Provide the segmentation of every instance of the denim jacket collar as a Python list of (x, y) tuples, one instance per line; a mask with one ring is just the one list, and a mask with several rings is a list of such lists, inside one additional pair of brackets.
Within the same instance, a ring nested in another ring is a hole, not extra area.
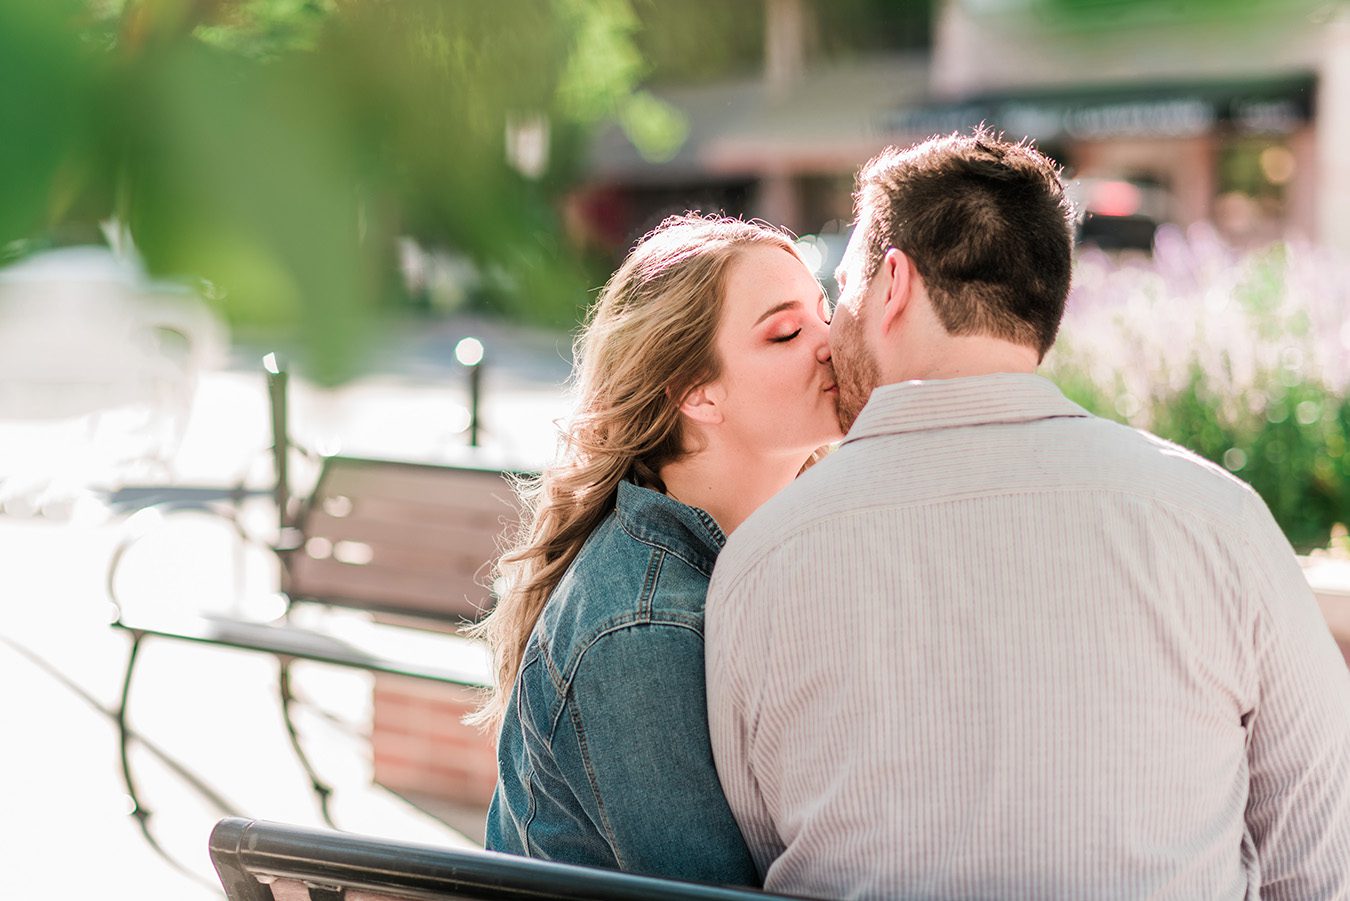
[(666, 495), (624, 480), (619, 483), (616, 501), (616, 517), (621, 527), (637, 540), (663, 549), (678, 556), (706, 573), (711, 573), (715, 560), (727, 540), (725, 534), (710, 514), (701, 509), (686, 505)]

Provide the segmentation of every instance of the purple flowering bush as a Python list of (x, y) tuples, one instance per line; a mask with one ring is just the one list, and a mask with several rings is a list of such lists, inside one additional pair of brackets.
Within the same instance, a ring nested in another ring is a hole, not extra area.
[(1297, 241), (1244, 252), (1229, 247), (1205, 224), (1184, 230), (1170, 225), (1159, 230), (1152, 259), (1111, 257), (1088, 247), (1080, 251), (1060, 339), (1046, 360), (1047, 373), (1075, 400), (1096, 413), (1154, 432), (1226, 467), (1259, 491), (1296, 548), (1325, 547), (1334, 525), (1350, 518), (1350, 358), (1350, 264), (1326, 251)]

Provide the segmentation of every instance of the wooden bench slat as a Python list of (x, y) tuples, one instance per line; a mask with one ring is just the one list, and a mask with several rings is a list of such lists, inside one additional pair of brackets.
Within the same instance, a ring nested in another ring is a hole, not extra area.
[(385, 611), (406, 614), (420, 614), (443, 622), (459, 619), (477, 619), (490, 604), (490, 595), (471, 578), (463, 575), (410, 573), (361, 567), (337, 569), (329, 567), (320, 574), (309, 574), (304, 581), (306, 592), (294, 594), (300, 600), (323, 601), (379, 612)]
[(486, 559), (496, 555), (499, 537), (510, 525), (501, 516), (485, 517), (480, 521), (457, 515), (452, 511), (440, 509), (436, 518), (415, 517), (410, 510), (398, 519), (380, 519), (354, 516), (338, 517), (321, 513), (311, 514), (305, 521), (303, 532), (306, 538), (322, 538), (332, 542), (347, 540), (377, 545), (401, 546), (417, 549), (437, 549), (443, 553), (453, 548), (463, 553), (471, 552)]
[[(455, 575), (470, 576), (480, 573), (486, 574), (490, 569), (492, 553), (486, 550), (475, 551), (449, 546), (437, 548), (401, 546), (393, 543), (373, 543), (359, 542), (345, 547), (337, 547), (333, 554), (321, 557), (302, 552), (292, 560), (290, 585), (293, 593), (305, 593), (307, 580), (329, 571), (348, 575), (360, 570), (371, 571), (382, 570), (392, 575), (427, 576), (441, 579)], [(358, 555), (356, 560), (351, 559), (353, 554)]]
[(355, 458), (335, 457), (329, 459), (340, 463), (326, 481), (325, 495), (376, 496), (414, 503), (446, 504), (460, 506), (467, 504), (486, 510), (508, 510), (513, 508), (513, 491), (503, 474), (496, 470), (481, 470), (391, 461), (368, 461)]

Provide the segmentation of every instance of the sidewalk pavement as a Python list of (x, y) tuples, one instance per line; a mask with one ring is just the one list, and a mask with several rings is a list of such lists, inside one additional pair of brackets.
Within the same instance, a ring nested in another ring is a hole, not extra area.
[[(130, 725), (144, 740), (133, 745), (132, 764), (154, 832), (178, 867), (151, 849), (131, 815), (120, 772), (114, 716), (129, 644), (127, 636), (108, 628), (109, 600), (102, 580), (123, 522), (86, 496), (80, 504), (55, 504), (46, 515), (0, 515), (0, 723), (5, 724), (0, 754), (0, 862), (6, 897), (215, 899), (221, 895), (205, 850), (208, 832), (220, 815), (172, 769), (182, 767), (223, 796), (242, 815), (313, 826), (323, 825), (306, 779), (288, 743), (276, 694), (277, 662), (263, 655), (150, 639), (144, 646), (130, 705)], [(368, 379), (336, 392), (321, 392), (295, 383), (292, 413), (297, 438), (312, 447), (416, 459), (448, 459), (464, 453), (455, 412), (465, 404), (463, 383), (452, 369), (424, 365), (419, 372)], [(335, 786), (334, 811), (339, 827), (354, 832), (449, 845), (472, 845), (473, 818), (458, 832), (370, 782), (370, 751), (362, 735), (370, 720), (370, 683), (367, 674), (297, 663), (296, 689), (324, 712), (299, 715), (300, 731), (320, 773)], [(185, 435), (175, 460), (176, 482), (199, 485), (224, 485), (264, 458), (268, 442), (265, 392), (261, 375), (237, 370), (203, 375)], [(487, 435), (501, 454), (538, 463), (552, 450), (553, 420), (566, 412), (557, 385), (518, 370), (487, 381)], [(188, 605), (229, 603), (234, 587), (222, 550), (204, 530), (198, 538), (179, 534), (174, 566), (132, 576), (134, 590)], [(558, 364), (550, 362), (539, 370), (556, 375)]]

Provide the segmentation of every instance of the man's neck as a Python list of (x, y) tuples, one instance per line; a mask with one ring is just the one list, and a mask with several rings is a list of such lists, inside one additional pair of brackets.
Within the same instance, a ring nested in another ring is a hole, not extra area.
[(807, 458), (795, 456), (772, 459), (758, 455), (730, 452), (724, 449), (707, 448), (661, 468), (660, 474), (670, 496), (681, 502), (704, 510), (711, 515), (725, 533), (730, 534), (761, 505), (795, 478)]
[(884, 384), (915, 380), (930, 380), (951, 379), (1003, 373), (1035, 373), (1039, 364), (1039, 356), (1036, 350), (1027, 346), (984, 336), (946, 336), (942, 341), (911, 354), (902, 355), (888, 371), (883, 371)]

